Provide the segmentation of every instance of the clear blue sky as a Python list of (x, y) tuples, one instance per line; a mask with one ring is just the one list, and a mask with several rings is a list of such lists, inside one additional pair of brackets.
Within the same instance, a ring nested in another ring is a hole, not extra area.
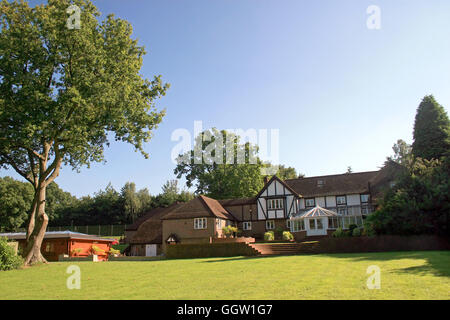
[[(155, 195), (166, 180), (174, 178), (170, 153), (175, 144), (170, 138), (176, 128), (186, 128), (192, 132), (194, 120), (202, 120), (205, 127), (255, 129), (280, 129), (280, 163), (294, 168), (308, 176), (341, 173), (350, 165), (354, 171), (376, 170), (392, 152), (391, 147), (399, 137), (411, 143), (415, 111), (424, 94), (433, 94), (448, 112), (450, 104), (450, 0), (402, 1), (358, 0), (350, 1), (198, 0), (180, 1), (102, 0), (94, 2), (103, 14), (111, 13), (130, 22), (134, 29), (134, 35), (147, 50), (142, 73), (149, 78), (158, 73), (172, 85), (167, 95), (157, 105), (167, 108), (167, 115), (146, 148), (151, 157), (147, 161), (126, 144), (113, 143), (106, 151), (107, 164), (95, 164), (89, 169), (83, 168), (79, 174), (65, 167), (56, 182), (64, 189), (78, 196), (91, 194), (111, 182), (117, 190), (127, 181), (134, 181), (138, 188), (146, 187)], [(381, 8), (381, 30), (370, 30), (366, 27), (367, 7), (374, 4)], [(1, 170), (2, 175), (14, 175), (12, 170)]]

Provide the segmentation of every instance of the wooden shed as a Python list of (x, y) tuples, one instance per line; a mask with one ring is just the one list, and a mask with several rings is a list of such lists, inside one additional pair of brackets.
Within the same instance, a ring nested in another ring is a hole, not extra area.
[[(56, 232), (46, 232), (41, 248), (41, 252), (48, 261), (58, 261), (58, 257), (63, 254), (67, 255), (70, 257), (86, 257), (95, 254), (98, 256), (98, 260), (107, 260), (109, 250), (114, 239), (108, 239), (86, 234), (68, 231), (60, 231)], [(19, 249), (23, 250), (26, 244), (26, 233), (2, 233), (0, 237), (6, 237), (11, 240), (16, 240), (19, 244)]]

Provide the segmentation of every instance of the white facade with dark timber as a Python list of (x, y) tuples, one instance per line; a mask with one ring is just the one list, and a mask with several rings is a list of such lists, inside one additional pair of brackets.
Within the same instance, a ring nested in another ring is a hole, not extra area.
[(267, 182), (265, 186), (257, 197), (257, 204), (258, 220), (285, 219), (289, 219), (294, 214), (298, 212), (298, 204), (299, 196), (293, 190), (277, 177), (273, 176), (271, 180)]

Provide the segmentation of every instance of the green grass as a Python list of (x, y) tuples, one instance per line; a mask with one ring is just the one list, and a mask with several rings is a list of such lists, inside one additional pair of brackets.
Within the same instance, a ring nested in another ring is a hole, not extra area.
[[(450, 251), (422, 251), (420, 252), (404, 252), (286, 256), (253, 258), (249, 257), (192, 259), (184, 260), (165, 260), (142, 262), (83, 262), (73, 263), (81, 267), (81, 290), (66, 289), (66, 269), (71, 263), (66, 261), (19, 270), (0, 272), (0, 299), (450, 299)], [(378, 265), (381, 269), (381, 290), (369, 290), (366, 286), (367, 275), (366, 270), (369, 265)]]

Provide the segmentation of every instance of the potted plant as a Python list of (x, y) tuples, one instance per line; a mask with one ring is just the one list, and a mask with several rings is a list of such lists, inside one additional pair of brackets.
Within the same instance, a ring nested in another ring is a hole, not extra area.
[(110, 248), (109, 252), (107, 253), (110, 255), (115, 256), (113, 257), (118, 257), (120, 253), (120, 250), (114, 249), (115, 248)]
[(71, 252), (73, 257), (74, 255), (75, 257), (79, 255), (82, 250), (82, 248), (74, 248)]
[(105, 251), (94, 245), (91, 248), (91, 252), (93, 257), (93, 261), (95, 262), (98, 261), (98, 255), (101, 254), (105, 254)]

